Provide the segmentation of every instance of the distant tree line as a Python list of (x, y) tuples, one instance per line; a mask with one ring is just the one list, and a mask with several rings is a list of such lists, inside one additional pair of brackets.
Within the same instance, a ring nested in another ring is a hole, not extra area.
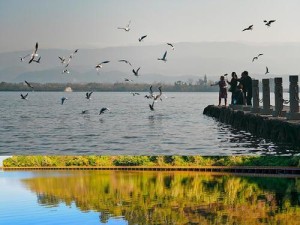
[[(148, 92), (151, 85), (153, 86), (153, 90), (158, 87), (162, 86), (163, 91), (172, 92), (213, 92), (218, 91), (218, 87), (209, 85), (213, 82), (208, 82), (205, 80), (199, 79), (198, 81), (188, 80), (187, 82), (181, 81), (177, 81), (173, 84), (157, 83), (147, 84), (149, 83), (131, 83), (119, 82), (111, 84), (112, 83), (88, 83), (84, 84), (80, 83), (47, 83), (43, 84), (39, 83), (31, 83), (34, 88), (34, 91), (64, 91), (67, 87), (71, 87), (72, 90), (76, 92), (85, 91), (99, 91), (108, 92), (112, 91), (121, 92)], [(25, 83), (12, 83), (0, 82), (0, 91), (32, 91)]]

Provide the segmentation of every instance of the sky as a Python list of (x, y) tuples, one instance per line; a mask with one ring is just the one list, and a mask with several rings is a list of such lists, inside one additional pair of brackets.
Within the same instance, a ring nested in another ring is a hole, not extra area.
[[(138, 38), (143, 35), (147, 35), (147, 45), (153, 45), (168, 42), (176, 43), (181, 42), (196, 42), (211, 41), (224, 42), (269, 43), (300, 42), (299, 14), (300, 0), (177, 0), (54, 0), (0, 0), (0, 52), (8, 52), (32, 49), (36, 40), (44, 48), (49, 49), (102, 48), (116, 46), (129, 46), (138, 44)], [(116, 28), (125, 26), (131, 20), (130, 33)], [(275, 23), (269, 28), (264, 25), (263, 20), (270, 20), (275, 19)], [(252, 24), (254, 25), (253, 31), (242, 32), (242, 29)]]

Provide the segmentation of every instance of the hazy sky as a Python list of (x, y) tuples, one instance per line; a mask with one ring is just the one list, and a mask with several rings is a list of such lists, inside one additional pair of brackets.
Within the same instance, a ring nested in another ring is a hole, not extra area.
[[(300, 30), (299, 26), (300, 18), (300, 0), (183, 0), (78, 0), (0, 0), (0, 26), (1, 30), (0, 41), (0, 52), (31, 49), (37, 40), (42, 48), (62, 48), (66, 49), (83, 48), (99, 48), (113, 46), (137, 45), (139, 36), (147, 34), (148, 36), (144, 44), (155, 44), (169, 42), (233, 41), (252, 42), (300, 42)], [(116, 29), (119, 26), (125, 26), (131, 19), (131, 32)], [(266, 27), (263, 22), (263, 20), (277, 19), (271, 28)], [(253, 31), (241, 32), (244, 27), (254, 24)]]

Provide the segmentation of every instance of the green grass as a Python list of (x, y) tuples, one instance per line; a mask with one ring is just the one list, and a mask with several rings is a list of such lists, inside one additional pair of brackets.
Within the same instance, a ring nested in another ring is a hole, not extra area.
[(4, 160), (2, 165), (5, 167), (52, 167), (79, 166), (283, 166), (300, 167), (300, 156), (290, 157), (292, 156), (175, 156), (103, 156), (98, 156), (94, 155), (88, 156), (44, 156), (37, 155), (33, 156), (13, 156)]

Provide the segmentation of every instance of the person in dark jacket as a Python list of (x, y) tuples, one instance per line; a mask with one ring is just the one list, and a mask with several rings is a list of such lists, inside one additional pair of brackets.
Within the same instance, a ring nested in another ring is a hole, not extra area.
[(252, 78), (249, 76), (248, 71), (244, 71), (242, 74), (240, 79), (237, 80), (239, 81), (241, 85), (242, 83), (243, 90), (246, 100), (246, 104), (248, 105), (252, 105)]
[(232, 75), (231, 81), (226, 80), (228, 81), (227, 82), (230, 86), (229, 90), (228, 91), (232, 93), (231, 96), (231, 104), (235, 104), (233, 103), (235, 92), (237, 91), (237, 87), (238, 79), (237, 74), (234, 72), (232, 72), (231, 77)]

